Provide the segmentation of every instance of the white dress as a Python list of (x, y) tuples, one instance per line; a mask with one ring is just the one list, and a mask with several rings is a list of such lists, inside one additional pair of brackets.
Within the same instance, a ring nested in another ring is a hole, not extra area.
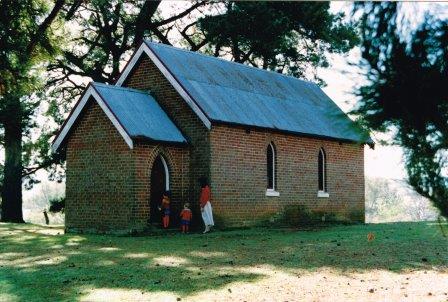
[(203, 208), (203, 211), (201, 212), (204, 223), (207, 226), (214, 226), (213, 216), (212, 211), (211, 203), (210, 204), (209, 200)]

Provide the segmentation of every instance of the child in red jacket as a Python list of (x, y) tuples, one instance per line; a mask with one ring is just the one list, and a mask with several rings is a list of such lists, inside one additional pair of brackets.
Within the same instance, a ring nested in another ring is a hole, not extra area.
[(168, 229), (170, 217), (170, 202), (169, 193), (167, 190), (163, 195), (161, 206), (159, 208), (162, 212), (162, 217), (163, 227)]
[(187, 202), (184, 206), (184, 208), (181, 212), (180, 215), (181, 219), (181, 223), (182, 233), (188, 233), (189, 231), (189, 227), (192, 217), (192, 212), (189, 208), (189, 204)]

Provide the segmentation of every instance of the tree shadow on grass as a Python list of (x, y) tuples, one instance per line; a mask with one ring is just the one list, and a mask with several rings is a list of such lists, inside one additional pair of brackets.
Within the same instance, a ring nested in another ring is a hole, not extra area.
[(257, 280), (261, 275), (253, 273), (243, 273), (234, 268), (224, 253), (195, 252), (207, 248), (202, 242), (191, 244), (190, 237), (181, 236), (138, 238), (86, 235), (43, 235), (36, 226), (31, 231), (24, 226), (10, 225), (0, 225), (0, 286), (3, 282), (3, 293), (22, 301), (75, 300), (85, 288), (136, 289), (145, 292), (174, 292), (182, 296), (213, 288), (219, 288), (231, 283), (241, 281), (248, 282)]
[[(448, 270), (448, 241), (441, 236), (437, 226), (426, 223), (402, 223), (397, 224), (367, 225), (333, 227), (316, 231), (278, 230), (260, 229), (213, 233), (206, 236), (196, 234), (184, 236), (179, 234), (153, 237), (124, 237), (85, 235), (57, 235), (58, 229), (27, 225), (0, 224), (0, 288), (3, 293), (20, 300), (76, 300), (90, 289), (136, 290), (149, 293), (170, 292), (183, 297), (206, 290), (224, 288), (236, 282), (254, 282), (268, 276), (255, 268), (266, 265), (288, 273), (311, 271), (326, 267), (344, 273), (377, 269), (390, 270), (398, 273), (407, 270)], [(367, 242), (366, 234), (372, 231), (376, 237), (375, 241)]]

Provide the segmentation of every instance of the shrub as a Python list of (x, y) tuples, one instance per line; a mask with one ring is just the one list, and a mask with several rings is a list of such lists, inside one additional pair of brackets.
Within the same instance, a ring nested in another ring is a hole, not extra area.
[(317, 223), (322, 221), (322, 217), (321, 215), (311, 211), (304, 205), (286, 205), (283, 210), (278, 212), (277, 214), (270, 218), (270, 223), (276, 225), (287, 225), (295, 227), (302, 226), (307, 226), (314, 225)]
[(65, 208), (65, 197), (57, 197), (49, 200), (50, 204), (49, 211), (52, 213), (56, 213), (60, 212), (63, 213)]
[(360, 210), (354, 210), (356, 209), (352, 210), (348, 213), (348, 217), (351, 222), (364, 222), (365, 220), (365, 215), (364, 211)]
[(313, 226), (337, 222), (339, 221), (336, 216), (336, 215), (332, 213), (328, 213), (324, 211), (316, 211), (310, 210), (307, 206), (303, 205), (286, 205), (282, 213), (282, 217), (277, 219), (277, 221), (287, 225), (298, 227), (307, 226)]

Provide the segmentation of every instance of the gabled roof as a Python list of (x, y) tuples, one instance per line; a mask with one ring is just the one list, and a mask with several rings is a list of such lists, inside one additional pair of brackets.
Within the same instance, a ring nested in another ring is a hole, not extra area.
[(186, 143), (187, 141), (180, 131), (174, 124), (153, 97), (142, 91), (98, 83), (91, 83), (86, 89), (83, 96), (72, 111), (53, 143), (52, 149), (55, 153), (64, 141), (74, 123), (80, 115), (88, 100), (93, 97), (106, 114), (122, 136), (131, 149), (132, 148), (134, 139), (143, 139), (153, 141), (161, 141), (171, 143)]
[(130, 64), (126, 67), (116, 85), (123, 83), (140, 55), (145, 52), (203, 121), (206, 126), (212, 122), (258, 127), (305, 135), (366, 143), (373, 143), (369, 136), (361, 131), (357, 126), (316, 84), (274, 72), (264, 70), (233, 62), (161, 44), (145, 41), (136, 53)]

